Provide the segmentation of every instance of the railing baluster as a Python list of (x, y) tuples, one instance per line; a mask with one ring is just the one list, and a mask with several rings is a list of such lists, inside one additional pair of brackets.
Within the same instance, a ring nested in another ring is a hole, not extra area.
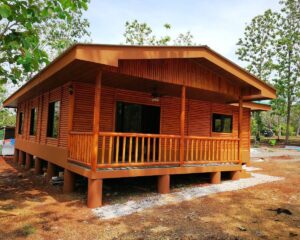
[(144, 137), (142, 137), (142, 144), (141, 157), (141, 162), (144, 163)]
[(155, 162), (156, 162), (156, 139), (154, 136), (153, 141), (153, 146), (152, 161)]
[(101, 163), (104, 164), (105, 160), (105, 154), (106, 142), (106, 138), (104, 135), (102, 138), (102, 150)]
[(169, 161), (172, 162), (172, 138), (169, 139), (170, 143), (169, 154)]
[(115, 158), (115, 162), (118, 163), (119, 161), (119, 136), (115, 137), (117, 138), (116, 147), (115, 153), (116, 151)]
[(109, 141), (109, 150), (108, 163), (111, 164), (112, 162), (112, 151), (113, 147), (112, 149), (113, 145), (113, 136), (110, 136)]
[(148, 137), (147, 140), (147, 162), (151, 161), (150, 160), (150, 137)]
[(166, 138), (164, 138), (164, 160), (166, 163), (167, 159), (167, 155), (166, 157), (167, 153), (167, 145)]
[(129, 139), (130, 143), (129, 141), (129, 154), (128, 152), (129, 156), (129, 163), (131, 163), (132, 157), (132, 136), (130, 136)]
[(125, 137), (127, 136), (123, 137), (123, 144), (122, 148), (123, 146), (122, 153), (122, 163), (125, 163), (125, 161), (126, 147), (127, 137)]
[(138, 160), (138, 147), (139, 139), (137, 136), (135, 139), (135, 161), (137, 164)]
[(174, 161), (177, 162), (177, 143), (178, 139), (175, 138), (174, 141), (174, 154), (173, 152), (174, 157)]
[(159, 144), (158, 142), (159, 146), (158, 159), (159, 162), (161, 162), (161, 142), (162, 142), (161, 138), (158, 138)]

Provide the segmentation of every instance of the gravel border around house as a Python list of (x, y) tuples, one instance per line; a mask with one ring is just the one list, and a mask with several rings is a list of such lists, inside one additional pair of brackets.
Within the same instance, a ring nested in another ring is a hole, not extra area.
[(109, 205), (97, 208), (92, 210), (95, 215), (101, 219), (111, 219), (128, 215), (138, 212), (142, 212), (146, 209), (162, 206), (166, 205), (179, 203), (183, 201), (188, 201), (193, 199), (207, 196), (213, 194), (222, 192), (235, 191), (251, 187), (260, 184), (283, 180), (283, 177), (276, 177), (263, 174), (253, 173), (251, 178), (242, 179), (234, 181), (225, 181), (220, 184), (213, 184), (206, 186), (192, 187), (188, 187), (179, 192), (175, 192), (167, 194), (158, 194), (154, 196), (143, 198), (145, 199), (134, 201), (129, 201), (123, 204), (117, 204)]

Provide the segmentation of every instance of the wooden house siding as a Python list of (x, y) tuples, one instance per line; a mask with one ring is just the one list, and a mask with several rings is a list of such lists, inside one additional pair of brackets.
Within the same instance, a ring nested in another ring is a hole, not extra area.
[[(43, 144), (66, 148), (67, 146), (68, 130), (67, 132), (68, 117), (69, 101), (68, 92), (68, 88), (67, 84), (42, 94), (32, 99), (22, 102), (18, 107), (17, 127), (19, 123), (19, 113), (23, 112), (24, 116), (23, 127), (23, 133), (21, 134), (16, 133), (16, 138), (38, 143)], [(60, 111), (59, 132), (58, 138), (48, 138), (47, 135), (48, 108), (49, 103), (55, 101), (61, 101)], [(37, 130), (35, 135), (33, 136), (30, 135), (30, 117), (32, 108), (37, 108)]]

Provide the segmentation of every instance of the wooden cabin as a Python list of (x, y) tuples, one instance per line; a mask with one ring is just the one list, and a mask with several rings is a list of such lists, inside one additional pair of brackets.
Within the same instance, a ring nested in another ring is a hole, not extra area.
[(221, 172), (230, 172), (231, 179), (238, 179), (242, 164), (248, 162), (250, 157), (250, 110), (268, 110), (267, 106), (259, 105), (250, 101), (275, 98), (275, 92), (273, 88), (206, 46), (189, 47), (167, 46), (130, 46), (77, 44), (70, 48), (8, 98), (4, 103), (4, 107), (17, 108), (16, 146), (14, 160), (27, 169), (34, 163), (36, 174), (41, 172), (42, 163), (47, 163), (47, 175), (49, 180), (56, 172), (57, 166), (64, 168), (64, 192), (71, 192), (74, 188), (74, 177), (78, 174), (88, 178), (88, 190), (87, 203), (88, 207), (96, 207), (102, 205), (102, 189), (103, 179), (145, 176), (158, 176), (158, 192), (165, 193), (169, 191), (170, 174), (211, 173), (211, 183), (220, 183)]

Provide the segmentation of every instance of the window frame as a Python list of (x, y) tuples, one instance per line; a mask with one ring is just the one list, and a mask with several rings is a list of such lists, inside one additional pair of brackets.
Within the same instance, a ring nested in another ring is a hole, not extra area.
[(22, 135), (23, 134), (24, 126), (24, 112), (22, 111), (19, 112), (18, 125), (18, 134)]
[[(217, 134), (232, 134), (233, 132), (233, 114), (216, 113), (212, 113), (212, 119), (211, 117), (212, 125), (212, 130), (211, 128), (212, 133)], [(225, 127), (225, 119), (229, 119), (228, 118), (230, 119), (230, 131), (224, 131)], [(221, 131), (216, 131), (216, 119), (220, 119), (221, 121)], [(218, 118), (216, 117), (217, 115), (218, 117)]]
[[(29, 134), (31, 136), (36, 136), (37, 130), (38, 113), (38, 109), (37, 107), (33, 107), (32, 109), (31, 107), (30, 115), (30, 119)], [(34, 114), (34, 118), (32, 118), (33, 112)]]
[[(46, 138), (51, 138), (58, 139), (59, 137), (60, 120), (61, 102), (60, 100), (55, 100), (57, 101), (52, 101), (48, 103), (48, 111), (46, 136), (48, 137)], [(59, 104), (57, 114), (57, 118), (55, 118), (55, 106), (57, 102)], [(52, 108), (53, 105), (53, 108), (50, 113), (50, 107)], [(57, 119), (57, 123), (55, 124), (55, 119)], [(56, 129), (56, 133), (54, 132), (55, 130)], [(50, 115), (51, 113), (52, 117)], [(56, 127), (54, 126), (56, 125)]]

